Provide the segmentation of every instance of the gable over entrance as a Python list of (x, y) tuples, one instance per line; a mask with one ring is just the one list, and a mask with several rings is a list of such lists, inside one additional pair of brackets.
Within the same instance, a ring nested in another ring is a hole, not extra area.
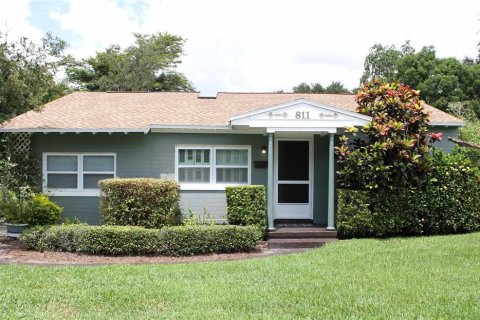
[(234, 116), (230, 120), (230, 124), (234, 129), (249, 128), (266, 128), (268, 132), (294, 131), (307, 132), (321, 132), (336, 133), (338, 128), (354, 126), (362, 126), (370, 121), (371, 117), (348, 111), (334, 107), (303, 99), (299, 99), (290, 102)]

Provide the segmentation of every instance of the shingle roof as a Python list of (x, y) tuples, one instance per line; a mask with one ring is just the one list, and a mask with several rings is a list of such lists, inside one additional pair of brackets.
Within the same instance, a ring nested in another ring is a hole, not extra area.
[[(40, 112), (31, 111), (16, 117), (0, 127), (4, 129), (136, 129), (147, 128), (151, 125), (204, 126), (226, 126), (232, 116), (284, 103), (303, 98), (315, 102), (354, 112), (357, 106), (354, 100), (354, 95), (278, 93), (219, 93), (216, 99), (197, 99), (198, 93), (162, 92), (138, 93), (80, 92), (75, 92), (46, 104)], [(462, 121), (448, 114), (426, 104), (426, 109), (431, 115), (431, 123), (462, 123)]]

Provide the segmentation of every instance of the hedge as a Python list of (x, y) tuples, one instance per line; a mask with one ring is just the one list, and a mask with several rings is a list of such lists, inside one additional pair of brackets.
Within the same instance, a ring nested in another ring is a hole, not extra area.
[(32, 228), (20, 234), (20, 240), (23, 246), (28, 249), (42, 251), (61, 251), (91, 254), (116, 255), (158, 255), (175, 256), (214, 253), (226, 253), (250, 251), (256, 246), (260, 233), (254, 226), (208, 225), (182, 226), (165, 227), (161, 229), (151, 229), (133, 226), (90, 226), (82, 225), (67, 225), (53, 226), (49, 228)]
[(266, 198), (265, 187), (262, 185), (250, 185), (246, 186), (234, 186), (226, 187), (227, 215), (228, 224), (246, 226), (251, 225), (255, 226), (263, 233), (266, 229)]
[(480, 171), (474, 167), (466, 157), (458, 154), (444, 154), (436, 152), (433, 156), (434, 170), (428, 174), (425, 185), (418, 188), (398, 188), (392, 191), (386, 190), (364, 191), (338, 189), (337, 229), (340, 236), (346, 238), (355, 237), (421, 235), (436, 235), (468, 232), (480, 230), (480, 207), (478, 203), (480, 196)]
[(180, 189), (179, 185), (173, 180), (146, 178), (117, 178), (113, 179), (100, 180), (99, 185), (101, 190), (100, 203), (100, 210), (102, 217), (104, 223), (108, 225), (133, 226), (140, 226), (148, 228), (159, 228), (166, 225), (172, 225), (176, 223), (180, 215), (179, 205)]

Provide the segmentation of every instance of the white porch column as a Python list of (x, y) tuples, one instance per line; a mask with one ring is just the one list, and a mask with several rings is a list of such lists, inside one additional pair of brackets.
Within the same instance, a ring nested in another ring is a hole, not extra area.
[(267, 210), (268, 230), (274, 230), (273, 208), (274, 194), (274, 152), (273, 133), (268, 133), (268, 150), (267, 148), (268, 155), (267, 164), (268, 162), (267, 193)]
[(327, 230), (335, 230), (334, 217), (334, 194), (335, 184), (334, 165), (335, 167), (334, 158), (334, 134), (330, 132), (329, 137), (329, 159), (328, 182), (328, 211)]

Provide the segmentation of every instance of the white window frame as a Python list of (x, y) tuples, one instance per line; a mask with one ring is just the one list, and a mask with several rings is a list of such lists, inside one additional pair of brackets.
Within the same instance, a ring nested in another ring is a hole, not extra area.
[[(84, 174), (111, 174), (116, 178), (116, 153), (90, 152), (79, 153), (77, 152), (46, 152), (42, 154), (43, 164), (42, 162), (43, 175), (42, 180), (43, 192), (53, 196), (100, 196), (100, 188), (88, 188), (84, 189), (83, 186)], [(114, 162), (114, 171), (83, 171), (83, 158), (86, 156), (113, 156)], [(47, 156), (77, 156), (77, 171), (47, 171)], [(48, 174), (77, 174), (77, 188), (48, 188)]]
[[(182, 190), (224, 190), (226, 186), (243, 185), (251, 185), (251, 145), (175, 145), (175, 180), (179, 183)], [(179, 165), (179, 150), (184, 150), (187, 149), (206, 149), (210, 150), (210, 165), (200, 165), (196, 166), (190, 165)], [(216, 152), (218, 149), (225, 150), (247, 150), (248, 154), (248, 164), (243, 166), (239, 165), (216, 165)], [(179, 181), (179, 168), (183, 167), (192, 168), (190, 167), (206, 168), (210, 168), (210, 183), (183, 183)], [(216, 168), (247, 168), (247, 183), (216, 183)]]

